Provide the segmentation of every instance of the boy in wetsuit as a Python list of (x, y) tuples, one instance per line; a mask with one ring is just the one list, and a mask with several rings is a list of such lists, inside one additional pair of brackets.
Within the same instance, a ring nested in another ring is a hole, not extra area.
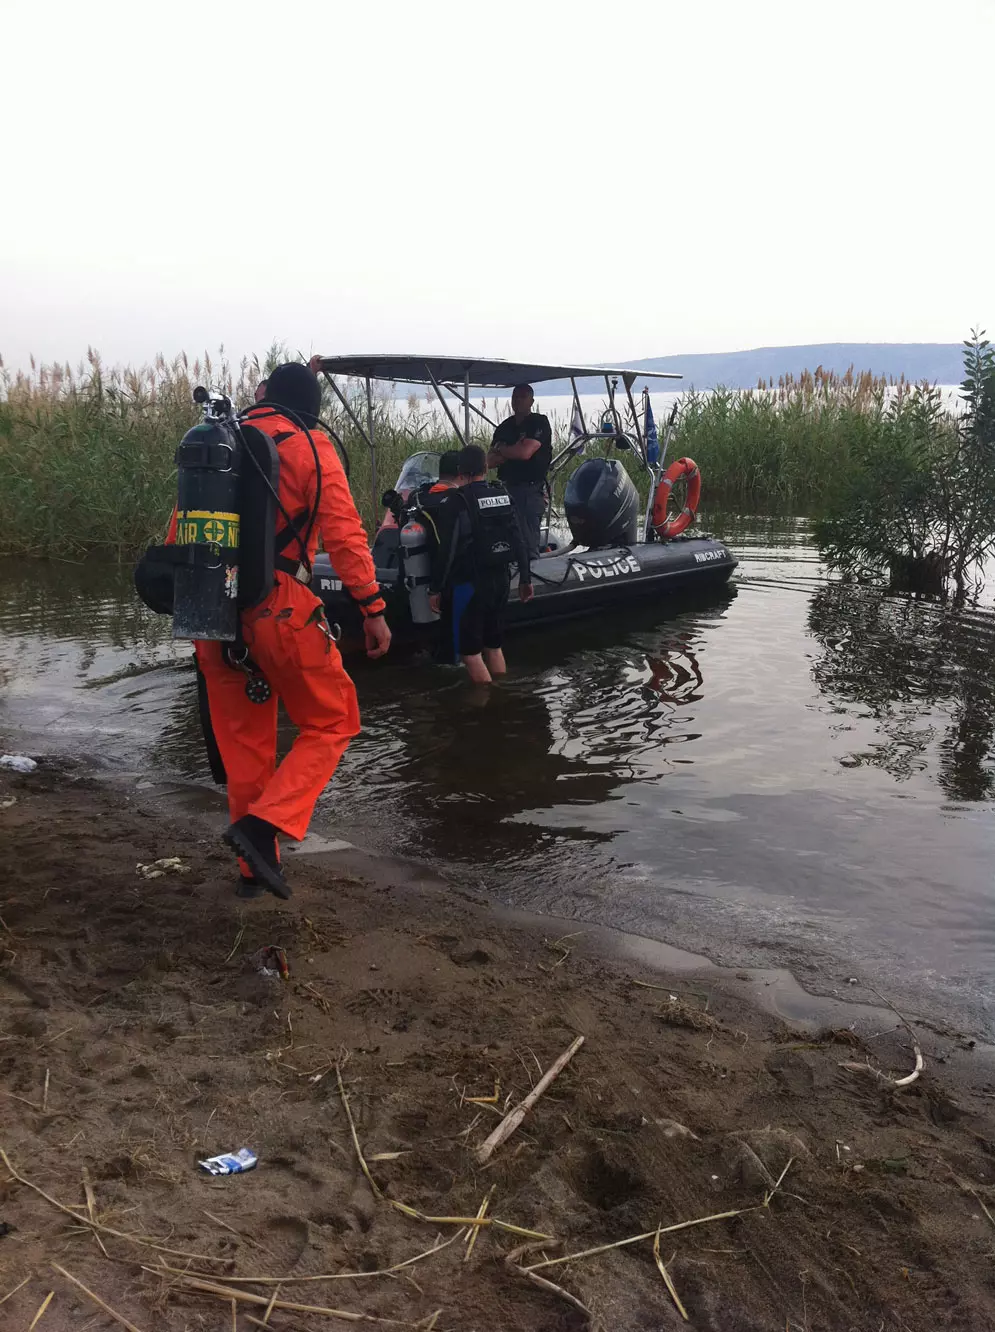
[(516, 564), (519, 572), (519, 599), (527, 603), (533, 596), (527, 544), (512, 500), (504, 486), (486, 482), (487, 457), (481, 448), (469, 445), (459, 453), (460, 486), (444, 498), (435, 515), (439, 541), (432, 563), (429, 587), (431, 609), (440, 612), (443, 592), (466, 584), (469, 595), (464, 605), (454, 596), (453, 623), (459, 654), (473, 683), (486, 684), (507, 670), (503, 653), (504, 613), (510, 590), (510, 565)]
[(445, 492), (459, 484), (459, 451), (452, 450), (444, 452), (440, 455), (439, 466), (439, 480), (429, 488), (429, 493), (436, 494)]

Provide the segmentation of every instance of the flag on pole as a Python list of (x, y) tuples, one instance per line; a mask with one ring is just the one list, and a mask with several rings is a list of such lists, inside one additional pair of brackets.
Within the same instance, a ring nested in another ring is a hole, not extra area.
[(651, 464), (655, 464), (659, 459), (660, 454), (658, 434), (653, 413), (648, 389), (644, 389), (643, 393), (644, 411), (644, 425), (647, 453), (647, 461)]

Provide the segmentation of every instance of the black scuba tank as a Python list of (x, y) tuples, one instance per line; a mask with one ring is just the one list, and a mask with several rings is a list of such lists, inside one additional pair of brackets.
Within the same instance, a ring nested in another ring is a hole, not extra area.
[(273, 440), (265, 432), (233, 415), (229, 398), (198, 387), (193, 398), (204, 407), (204, 421), (186, 433), (176, 450), (177, 480), (176, 532), (174, 544), (149, 546), (135, 568), (135, 586), (141, 599), (156, 613), (173, 616), (173, 638), (233, 642), (239, 638), (238, 612), (259, 604), (272, 591), (277, 563), (276, 514), (280, 509), (286, 522), (284, 546), (292, 547), (295, 539), (306, 554), (306, 540), (279, 501), (279, 456)]
[(237, 634), (239, 579), (241, 441), (236, 428), (226, 419), (208, 419), (185, 434), (176, 451), (177, 488), (176, 564), (174, 572), (173, 635), (175, 639), (233, 641)]

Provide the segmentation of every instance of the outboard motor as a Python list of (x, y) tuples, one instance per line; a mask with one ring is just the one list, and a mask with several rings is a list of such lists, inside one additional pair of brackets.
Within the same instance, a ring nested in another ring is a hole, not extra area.
[(565, 492), (564, 509), (571, 533), (577, 544), (592, 548), (633, 544), (637, 539), (641, 506), (638, 491), (619, 460), (591, 459), (582, 464), (571, 476)]
[(173, 606), (173, 638), (234, 641), (238, 623), (241, 443), (237, 428), (231, 417), (231, 402), (222, 395), (213, 395), (198, 386), (193, 399), (205, 408), (205, 420), (187, 432), (174, 455), (178, 473), (176, 549)]
[(424, 525), (415, 513), (408, 517), (400, 531), (400, 541), (405, 586), (408, 591), (411, 617), (415, 625), (435, 622), (439, 617), (431, 608), (429, 602), (429, 586), (431, 567), (431, 554), (428, 535)]

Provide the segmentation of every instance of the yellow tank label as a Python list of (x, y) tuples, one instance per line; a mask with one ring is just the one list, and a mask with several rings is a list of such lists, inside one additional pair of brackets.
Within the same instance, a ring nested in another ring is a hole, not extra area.
[(236, 549), (239, 545), (240, 518), (238, 514), (218, 511), (191, 510), (178, 512), (176, 539), (177, 545), (196, 544), (206, 544), (225, 549)]

